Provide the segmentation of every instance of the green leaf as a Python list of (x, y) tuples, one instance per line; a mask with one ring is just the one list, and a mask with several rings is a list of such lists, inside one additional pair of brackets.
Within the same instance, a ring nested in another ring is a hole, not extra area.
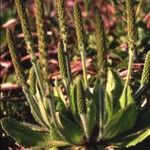
[(64, 116), (60, 114), (59, 113), (59, 117), (61, 125), (60, 131), (69, 143), (77, 145), (82, 143), (83, 142), (83, 138), (84, 134), (82, 130), (78, 125), (74, 123)]
[[(145, 130), (144, 130), (138, 134), (136, 135), (134, 139), (131, 140), (133, 141), (126, 142), (125, 147), (129, 147), (134, 146), (139, 143), (141, 142), (148, 137), (150, 137), (150, 128)], [(131, 136), (128, 138), (134, 137), (134, 136), (135, 135)]]
[(71, 102), (70, 100), (70, 103), (71, 111), (75, 120), (79, 120), (78, 112), (77, 105), (77, 89), (76, 84), (74, 84), (70, 86)]
[(124, 108), (132, 103), (134, 103), (134, 99), (132, 93), (132, 88), (131, 90), (130, 86), (126, 86), (128, 87), (124, 88), (123, 92), (119, 100), (121, 108), (123, 109)]
[(42, 127), (37, 125), (24, 122), (22, 123), (21, 124), (30, 128), (35, 131), (44, 132), (48, 132), (47, 128)]
[(54, 99), (55, 99), (57, 104), (56, 105), (56, 111), (58, 111), (65, 114), (66, 112), (66, 107), (59, 94), (58, 89), (57, 87), (54, 87)]
[(108, 74), (106, 87), (106, 91), (110, 98), (111, 102), (110, 103), (112, 104), (110, 104), (112, 108), (112, 111), (116, 106), (117, 104), (118, 106), (118, 101), (121, 95), (123, 88), (123, 82), (120, 76), (116, 71), (112, 69), (108, 69)]
[[(36, 95), (34, 97), (35, 99), (38, 103), (38, 107), (40, 111), (42, 118), (47, 125), (50, 126), (50, 119), (49, 121), (50, 117), (49, 119), (49, 114), (44, 104), (45, 101), (48, 101), (48, 99), (45, 99), (47, 98), (41, 96), (41, 93), (37, 86), (36, 87)], [(36, 109), (35, 107), (34, 109)]]
[(96, 117), (97, 116), (97, 121), (100, 122), (98, 120), (100, 119), (99, 117), (100, 115), (100, 113), (102, 110), (101, 106), (102, 108), (101, 104), (103, 100), (104, 102), (104, 91), (102, 85), (101, 85), (99, 77), (96, 79), (96, 80), (93, 93), (93, 99), (95, 102), (97, 113)]
[(94, 124), (95, 126), (96, 118), (96, 112), (97, 114), (96, 109), (95, 102), (91, 100), (92, 101), (88, 101), (87, 104), (87, 114), (88, 126), (89, 134), (91, 135), (93, 130)]
[(39, 106), (37, 100), (33, 97), (35, 96), (31, 95), (32, 94), (28, 91), (26, 91), (25, 94), (27, 98), (27, 100), (30, 106), (31, 112), (35, 120), (41, 125), (48, 129), (49, 128), (49, 124), (48, 126), (43, 119), (42, 114), (40, 112)]
[(106, 110), (105, 117), (105, 125), (108, 121), (109, 122), (113, 115), (113, 111), (112, 100), (109, 94), (107, 92), (106, 94), (106, 98), (105, 101), (106, 99), (105, 103), (106, 101), (105, 110)]
[(150, 126), (149, 128), (137, 131), (137, 132), (131, 134), (121, 138), (122, 137), (117, 138), (113, 140), (110, 141), (115, 145), (117, 145), (121, 147), (128, 147), (126, 148), (133, 146), (134, 146), (139, 143), (141, 142), (148, 137), (150, 137)]
[(7, 134), (13, 138), (21, 145), (26, 146), (24, 147), (28, 148), (32, 147), (34, 149), (48, 147), (65, 146), (69, 144), (67, 142), (51, 140), (49, 135), (48, 133), (35, 131), (28, 127), (24, 125), (19, 123), (17, 120), (9, 118), (3, 118), (1, 121), (2, 128), (6, 131)]
[(63, 102), (65, 107), (67, 107), (67, 104), (63, 93), (61, 89), (58, 84), (58, 81), (56, 79), (55, 84), (54, 91), (54, 95), (55, 97), (59, 97), (62, 102)]
[(50, 135), (51, 139), (58, 141), (60, 141), (64, 140), (61, 136), (59, 132), (59, 130), (57, 130), (57, 128), (53, 126), (52, 125)]
[(122, 109), (115, 114), (110, 121), (106, 126), (105, 129), (104, 136), (106, 139), (110, 139), (114, 137), (119, 135), (120, 134), (129, 130), (133, 127), (137, 118), (137, 109), (135, 104), (131, 104), (127, 106), (123, 109)]

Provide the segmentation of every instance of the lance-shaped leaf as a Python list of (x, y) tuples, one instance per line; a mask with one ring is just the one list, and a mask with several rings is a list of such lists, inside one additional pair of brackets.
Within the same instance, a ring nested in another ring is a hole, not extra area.
[(59, 129), (60, 131), (68, 142), (72, 144), (79, 145), (82, 143), (83, 143), (83, 138), (84, 134), (81, 128), (76, 124), (72, 121), (71, 121), (67, 118), (64, 116), (60, 114), (59, 115), (60, 125), (61, 127)]
[(19, 81), (21, 84), (24, 92), (26, 96), (31, 109), (31, 111), (33, 115), (37, 122), (41, 124), (41, 125), (45, 125), (44, 124), (42, 120), (41, 115), (39, 113), (37, 102), (35, 102), (31, 94), (30, 93), (28, 88), (29, 88), (26, 82), (25, 75), (25, 74), (21, 66), (21, 63), (18, 55), (16, 51), (15, 46), (14, 40), (11, 32), (8, 28), (6, 32), (7, 41), (9, 49), (13, 63), (15, 70), (16, 74), (17, 74)]
[[(27, 90), (29, 89), (23, 89), (24, 92), (26, 97), (31, 109), (31, 112), (36, 121), (43, 126), (48, 129), (49, 129), (50, 125), (49, 122), (46, 123), (43, 118), (42, 114), (40, 112), (39, 104), (37, 100), (38, 99), (34, 99), (36, 98)], [(44, 109), (43, 111), (45, 111)]]
[(77, 104), (77, 88), (76, 84), (72, 84), (74, 85), (71, 85), (70, 90), (71, 98), (70, 105), (72, 114), (75, 120), (78, 122), (79, 118)]
[(97, 81), (96, 79), (93, 95), (93, 100), (95, 101), (97, 112), (97, 120), (96, 118), (98, 125), (99, 123), (99, 134), (98, 139), (101, 139), (102, 137), (103, 132), (104, 128), (104, 124), (106, 119), (106, 115), (104, 114), (106, 114), (105, 109), (105, 97), (104, 86), (103, 88), (101, 81), (101, 79), (98, 75)]
[(122, 93), (123, 87), (123, 82), (120, 76), (115, 70), (111, 69), (108, 70), (108, 75), (107, 82), (106, 91), (110, 96), (112, 100), (112, 107), (115, 108)]
[(129, 130), (133, 127), (137, 118), (137, 112), (138, 114), (137, 110), (136, 105), (132, 103), (133, 104), (131, 104), (127, 106), (123, 109), (119, 109), (121, 110), (119, 111), (115, 114), (107, 125), (106, 124), (104, 136), (106, 139), (110, 139), (114, 137), (119, 135), (120, 134)]
[(105, 96), (104, 91), (104, 90), (100, 82), (99, 76), (96, 80), (93, 93), (93, 99), (95, 102), (97, 113), (97, 121), (101, 118), (98, 118), (102, 115), (100, 114), (104, 112), (100, 112), (103, 111), (102, 106), (102, 104), (104, 100), (104, 94)]
[(94, 126), (96, 121), (96, 116), (97, 112), (95, 104), (95, 101), (91, 100), (87, 102), (87, 119), (88, 127), (89, 135), (91, 135), (93, 131)]
[(1, 120), (1, 124), (3, 128), (6, 132), (7, 134), (13, 138), (20, 144), (26, 147), (27, 148), (33, 148), (33, 149), (49, 147), (64, 146), (68, 145), (68, 143), (60, 141), (52, 140), (50, 138), (49, 134), (47, 133), (35, 131), (28, 127), (24, 125), (19, 123), (17, 120), (8, 118), (5, 118)]
[(123, 92), (119, 100), (121, 108), (123, 109), (124, 108), (132, 103), (134, 103), (134, 99), (132, 94), (132, 90), (131, 90), (130, 86), (127, 86), (123, 91)]
[[(61, 89), (59, 89), (59, 87), (56, 84), (54, 88), (54, 98), (56, 100), (56, 111), (59, 111), (61, 114), (66, 114), (67, 113), (67, 108), (66, 108), (66, 105), (65, 105), (66, 103), (65, 104), (60, 95), (59, 90), (61, 90)], [(62, 95), (63, 96), (63, 95)], [(64, 97), (63, 98), (64, 98)], [(65, 99), (64, 100), (65, 100)]]
[(119, 137), (111, 140), (112, 146), (113, 144), (120, 147), (125, 147), (130, 148), (128, 147), (134, 146), (139, 143), (143, 141), (145, 139), (150, 136), (150, 128), (145, 128), (147, 129), (140, 130), (138, 131), (123, 137)]
[(34, 69), (33, 67), (32, 67), (29, 72), (29, 74), (28, 81), (27, 81), (30, 87), (30, 92), (35, 95), (36, 91), (36, 84), (37, 86), (36, 81), (37, 83), (35, 74)]
[(120, 104), (119, 103), (119, 99), (121, 95), (123, 88), (123, 82), (117, 72), (112, 69), (108, 69), (107, 83), (106, 86), (106, 107), (107, 117), (107, 121), (110, 120), (115, 111), (117, 111), (117, 108), (118, 110)]
[[(42, 118), (47, 125), (50, 126), (50, 121), (49, 116), (50, 118), (48, 111), (44, 105), (44, 102), (43, 97), (41, 97), (40, 91), (36, 85), (36, 94), (34, 98), (35, 98), (35, 100), (38, 104), (38, 108), (42, 117)], [(48, 102), (48, 99), (44, 100), (46, 101), (47, 100)]]

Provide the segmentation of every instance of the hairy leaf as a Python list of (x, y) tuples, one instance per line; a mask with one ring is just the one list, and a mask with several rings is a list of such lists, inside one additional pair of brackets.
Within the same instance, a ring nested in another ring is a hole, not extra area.
[(77, 107), (77, 91), (76, 84), (74, 84), (70, 86), (71, 99), (70, 103), (71, 111), (75, 120), (78, 120), (79, 119)]
[(42, 118), (47, 125), (50, 126), (49, 116), (47, 111), (44, 105), (44, 101), (47, 101), (43, 99), (45, 98), (43, 97), (42, 99), (40, 91), (37, 86), (36, 88), (36, 92), (35, 99), (38, 103), (38, 107), (40, 111)]
[(117, 136), (122, 133), (131, 129), (134, 125), (137, 118), (137, 109), (135, 105), (136, 104), (131, 104), (127, 106), (123, 109), (122, 109), (116, 113), (107, 125), (105, 129), (104, 137), (107, 139), (111, 139), (113, 137)]
[(119, 100), (121, 108), (123, 109), (124, 108), (132, 103), (134, 103), (134, 99), (132, 94), (132, 90), (131, 90), (130, 86), (126, 86), (128, 87), (124, 88), (123, 92)]
[(126, 148), (133, 146), (134, 146), (139, 143), (141, 142), (148, 137), (150, 137), (150, 127), (142, 130), (140, 130), (136, 132), (131, 134), (124, 137), (120, 137), (115, 139), (116, 140), (112, 140), (112, 143), (115, 145), (117, 145), (121, 147), (128, 147)]
[(61, 132), (69, 143), (77, 145), (77, 144), (81, 144), (83, 142), (83, 138), (84, 134), (82, 130), (78, 125), (74, 123), (64, 116), (60, 114), (59, 113), (59, 117), (61, 125), (62, 126), (60, 130)]
[(87, 104), (87, 112), (88, 126), (89, 133), (91, 136), (93, 129), (93, 128), (95, 124), (96, 120), (96, 112), (97, 114), (96, 109), (95, 102), (91, 100), (92, 101), (88, 101)]
[(115, 70), (111, 69), (109, 69), (108, 72), (108, 76), (107, 81), (106, 90), (108, 94), (109, 95), (112, 102), (111, 102), (112, 104), (112, 106), (114, 109), (117, 104), (122, 92), (123, 88), (123, 82), (120, 76)]
[(95, 83), (93, 94), (93, 99), (95, 102), (97, 113), (97, 118), (99, 121), (99, 117), (101, 116), (99, 116), (101, 111), (102, 111), (102, 107), (101, 109), (102, 105), (101, 107), (101, 102), (104, 101), (104, 91), (99, 79), (98, 77)]
[(28, 148), (31, 147), (34, 149), (47, 147), (64, 146), (69, 144), (61, 141), (51, 140), (50, 139), (49, 133), (35, 131), (28, 127), (24, 125), (19, 123), (17, 120), (8, 118), (5, 118), (1, 120), (1, 124), (3, 128), (6, 132), (7, 134), (13, 138), (20, 144)]

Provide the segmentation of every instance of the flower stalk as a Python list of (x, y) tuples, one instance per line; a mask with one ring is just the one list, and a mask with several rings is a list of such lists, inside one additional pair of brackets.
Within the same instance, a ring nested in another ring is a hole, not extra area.
[(97, 54), (98, 70), (99, 71), (98, 74), (103, 80), (102, 82), (103, 86), (105, 86), (107, 81), (107, 57), (106, 42), (106, 38), (105, 34), (104, 27), (102, 19), (102, 17), (99, 10), (98, 9), (97, 7), (95, 10), (95, 32), (96, 40)]
[(82, 18), (81, 12), (79, 6), (77, 2), (75, 2), (74, 7), (74, 16), (75, 26), (77, 38), (78, 44), (78, 49), (80, 50), (82, 63), (83, 74), (85, 87), (86, 88), (88, 87), (87, 76), (86, 62), (86, 58), (85, 43), (85, 39), (84, 30)]
[[(49, 128), (48, 121), (46, 124), (41, 117), (38, 113), (36, 109), (35, 109), (37, 106), (38, 105), (34, 102), (32, 94), (34, 94), (30, 92), (33, 92), (28, 90), (30, 89), (27, 83), (25, 78), (25, 74), (21, 65), (21, 64), (18, 54), (17, 55), (15, 44), (12, 33), (9, 29), (7, 29), (6, 34), (7, 42), (9, 49), (9, 50), (12, 60), (15, 70), (17, 76), (20, 83), (22, 87), (22, 89), (26, 97), (31, 108), (31, 112), (32, 112), (36, 120), (39, 120), (37, 121), (41, 123), (39, 124), (46, 126), (48, 128)], [(30, 86), (31, 88), (31, 85)]]
[(72, 83), (71, 68), (70, 69), (69, 57), (67, 49), (67, 29), (66, 25), (65, 12), (64, 4), (64, 0), (57, 0), (56, 2), (57, 10), (58, 20), (60, 32), (60, 37), (61, 37), (64, 49), (64, 54), (67, 68), (67, 72), (69, 81), (70, 82)]
[(20, 59), (16, 51), (15, 43), (14, 40), (11, 30), (7, 28), (6, 35), (7, 42), (8, 44), (9, 50), (12, 60), (12, 61), (14, 65), (15, 71), (18, 78), (19, 82), (21, 85), (22, 86), (26, 88), (27, 86), (25, 76), (25, 74), (21, 65)]
[[(95, 10), (95, 19), (94, 17), (95, 25), (95, 35), (96, 39), (97, 55), (98, 71), (98, 75), (100, 79), (100, 83), (103, 87), (104, 92), (106, 90), (107, 76), (107, 54), (106, 43), (106, 39), (102, 17), (97, 7)], [(104, 117), (106, 109), (105, 111), (105, 108), (106, 106), (103, 95), (101, 95), (101, 99), (99, 103), (99, 113), (100, 111), (99, 118), (99, 125), (100, 127), (99, 132), (99, 136), (100, 140), (102, 138), (103, 130), (104, 119), (105, 119)]]
[(44, 4), (42, 0), (35, 0), (36, 11), (35, 15), (36, 13), (36, 25), (38, 40), (38, 49), (40, 54), (39, 59), (40, 57), (40, 61), (44, 75), (45, 80), (47, 84), (47, 89), (51, 88), (49, 86), (49, 75), (48, 60), (48, 53), (46, 49), (47, 49), (46, 44), (46, 38), (47, 36), (45, 31), (44, 20)]
[(70, 95), (69, 92), (69, 82), (68, 77), (69, 79), (67, 72), (67, 66), (64, 53), (64, 49), (62, 41), (61, 40), (58, 44), (58, 59), (60, 71), (60, 74), (63, 79), (66, 90), (69, 95)]
[(15, 0), (15, 2), (17, 10), (21, 23), (22, 29), (24, 34), (25, 40), (27, 46), (27, 50), (30, 55), (31, 59), (31, 62), (34, 68), (37, 79), (38, 84), (39, 84), (42, 95), (44, 96), (44, 90), (45, 92), (42, 82), (41, 78), (42, 79), (40, 70), (37, 64), (37, 60), (34, 49), (33, 45), (32, 36), (29, 24), (27, 17), (27, 16), (24, 5), (23, 6), (23, 1), (21, 0)]
[(132, 0), (126, 0), (126, 8), (127, 20), (127, 24), (128, 36), (127, 34), (128, 42), (129, 57), (128, 72), (125, 85), (124, 89), (126, 89), (126, 88), (129, 84), (129, 82), (131, 74), (132, 66), (134, 55), (136, 49), (137, 33), (135, 21), (135, 13), (133, 4)]
[[(49, 104), (47, 104), (49, 101), (50, 113), (53, 121), (54, 119), (55, 121), (54, 117), (55, 119), (55, 112), (53, 104), (54, 105), (52, 98), (50, 97), (52, 96), (48, 96), (51, 94), (50, 89), (47, 94), (42, 80), (43, 79), (42, 77), (42, 73), (35, 54), (35, 49), (34, 51), (32, 36), (28, 20), (24, 5), (23, 6), (23, 1), (21, 0), (15, 0), (15, 2), (17, 10), (21, 23), (22, 29), (24, 34), (25, 40), (27, 46), (27, 50), (30, 55), (31, 59), (31, 62), (35, 72), (37, 80), (37, 82), (40, 88), (40, 92), (41, 92), (45, 108), (47, 109), (47, 105)], [(45, 47), (44, 45), (43, 48)]]

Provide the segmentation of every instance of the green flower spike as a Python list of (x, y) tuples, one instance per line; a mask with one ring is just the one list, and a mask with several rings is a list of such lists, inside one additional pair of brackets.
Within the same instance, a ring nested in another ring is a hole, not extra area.
[(20, 59), (16, 51), (15, 43), (13, 37), (11, 30), (7, 28), (6, 34), (7, 42), (9, 49), (10, 54), (12, 59), (15, 70), (16, 73), (20, 83), (24, 88), (26, 85), (26, 83), (25, 74), (21, 65)]
[(78, 44), (78, 49), (80, 50), (82, 63), (83, 74), (85, 87), (86, 88), (88, 87), (87, 76), (86, 62), (86, 58), (85, 43), (85, 39), (84, 30), (82, 18), (81, 12), (79, 6), (77, 2), (75, 2), (74, 7), (74, 19), (76, 32)]
[(128, 41), (129, 57), (128, 72), (127, 78), (126, 80), (125, 89), (129, 83), (130, 78), (131, 74), (133, 60), (134, 54), (136, 48), (136, 44), (137, 38), (136, 39), (137, 32), (135, 22), (135, 13), (132, 0), (126, 0), (126, 10), (127, 20), (127, 24), (128, 36), (127, 34)]
[(68, 77), (67, 73), (67, 69), (66, 65), (65, 56), (64, 49), (62, 41), (61, 40), (58, 44), (58, 59), (60, 71), (61, 76), (65, 79), (69, 78)]
[[(48, 62), (47, 58), (48, 54), (46, 50), (46, 33), (44, 25), (44, 4), (42, 0), (35, 0), (36, 11), (35, 15), (36, 13), (36, 26), (38, 38), (38, 47), (40, 54), (40, 61), (42, 65), (44, 72), (44, 74), (47, 74), (48, 69), (48, 65), (47, 67)], [(47, 76), (49, 75), (45, 75)]]
[(97, 54), (97, 59), (98, 63), (99, 75), (104, 78), (104, 82), (106, 85), (107, 73), (107, 58), (106, 60), (107, 55), (106, 44), (106, 40), (104, 28), (102, 18), (100, 13), (99, 12), (98, 8), (96, 8), (95, 13), (95, 30), (96, 38)]
[[(133, 1), (131, 0), (126, 0), (126, 9), (127, 21), (128, 37), (127, 35), (128, 40), (128, 44), (129, 56), (128, 71), (128, 72), (125, 84), (123, 91), (123, 96), (124, 94), (126, 95), (129, 84), (131, 74), (132, 70), (132, 67), (134, 56), (135, 51), (136, 47), (136, 40), (137, 42), (136, 36), (136, 32), (137, 32), (135, 24), (135, 14), (133, 5)], [(127, 104), (127, 100), (123, 101), (121, 103), (121, 108), (125, 107)]]
[(31, 62), (34, 68), (35, 73), (37, 77), (37, 81), (40, 87), (41, 92), (44, 98), (45, 89), (43, 85), (42, 77), (42, 73), (39, 66), (37, 65), (37, 61), (36, 56), (34, 50), (32, 38), (32, 36), (28, 20), (24, 5), (23, 6), (23, 1), (21, 0), (15, 0), (15, 2), (17, 10), (21, 23), (22, 28), (24, 35), (25, 41), (27, 46), (27, 50), (30, 55), (31, 59)]
[(67, 70), (69, 82), (72, 82), (71, 70), (69, 62), (69, 57), (67, 49), (67, 44), (66, 46), (67, 42), (67, 30), (65, 16), (64, 0), (56, 0), (57, 11), (59, 26), (60, 33), (60, 37), (61, 37), (64, 49), (65, 54), (66, 52), (65, 57)]
[(39, 54), (40, 62), (44, 76), (43, 76), (46, 82), (46, 89), (45, 87), (47, 95), (48, 95), (52, 92), (49, 92), (52, 90), (51, 87), (49, 83), (49, 74), (50, 70), (49, 72), (48, 61), (48, 54), (46, 44), (46, 39), (47, 35), (45, 30), (44, 21), (44, 4), (42, 0), (35, 0), (36, 11), (35, 15), (36, 13), (36, 26), (38, 38), (38, 48), (40, 55)]
[(57, 12), (59, 25), (61, 38), (62, 38), (65, 44), (67, 41), (67, 30), (65, 16), (65, 15), (64, 0), (56, 0)]
[(24, 5), (23, 6), (23, 1), (21, 0), (15, 0), (15, 2), (18, 14), (20, 19), (23, 32), (25, 37), (24, 37), (25, 39), (25, 43), (26, 41), (28, 53), (30, 53), (32, 57), (32, 59), (36, 59), (35, 58), (33, 47), (32, 37), (30, 28), (29, 23), (27, 17), (27, 16)]
[(79, 50), (84, 50), (85, 48), (85, 40), (84, 29), (83, 24), (82, 17), (81, 13), (80, 8), (77, 2), (75, 2), (74, 7), (74, 18), (76, 31), (78, 44)]
[[(104, 91), (106, 90), (107, 76), (107, 58), (106, 41), (105, 33), (103, 23), (101, 13), (100, 15), (99, 11), (97, 7), (95, 10), (95, 19), (94, 17), (95, 25), (95, 32), (96, 40), (97, 54), (98, 70), (99, 82), (103, 87)], [(100, 121), (99, 122), (100, 125), (99, 138), (102, 138), (102, 134), (103, 130), (104, 114), (106, 110), (105, 109), (106, 105), (106, 101), (104, 99), (102, 95), (101, 96), (101, 100), (98, 100), (98, 104), (99, 104), (98, 108), (100, 113), (99, 118)], [(100, 94), (100, 91), (99, 92)]]
[(128, 44), (129, 50), (134, 51), (135, 51), (137, 38), (137, 33), (135, 21), (135, 13), (133, 4), (132, 0), (126, 0), (126, 6), (127, 20), (128, 37)]
[(142, 74), (141, 85), (150, 84), (150, 50), (149, 50), (146, 56), (144, 66), (143, 73)]

